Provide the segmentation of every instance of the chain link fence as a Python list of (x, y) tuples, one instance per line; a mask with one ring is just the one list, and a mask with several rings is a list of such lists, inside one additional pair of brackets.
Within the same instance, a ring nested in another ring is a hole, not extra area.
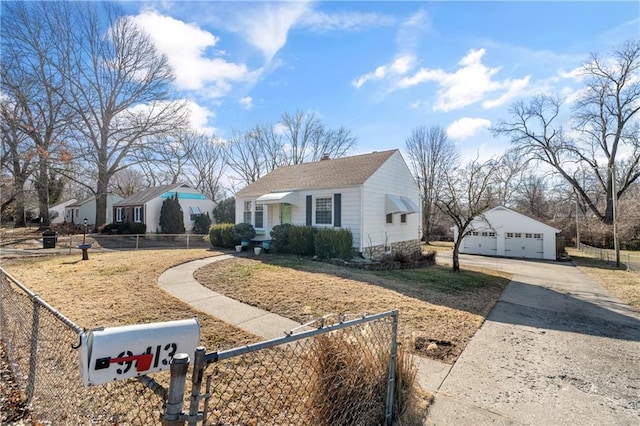
[(117, 424), (146, 425), (160, 423), (166, 399), (166, 387), (161, 384), (168, 384), (168, 373), (160, 373), (151, 378), (144, 376), (134, 379), (85, 388), (81, 379), (77, 347), (82, 329), (62, 315), (0, 268), (0, 336), (6, 357), (4, 361), (10, 367), (17, 390), (11, 400), (2, 402), (27, 407), (26, 413), (8, 406), (0, 410), (0, 424), (18, 422), (25, 413), (33, 424), (76, 425), (80, 424), (113, 425)]
[(165, 418), (169, 425), (198, 424), (201, 420), (203, 425), (376, 425), (391, 424), (394, 416), (394, 394), (406, 394), (406, 390), (396, 389), (411, 381), (396, 379), (414, 367), (407, 365), (407, 357), (397, 358), (397, 310), (347, 321), (342, 318), (336, 323), (271, 340), (226, 351), (206, 353), (204, 348), (199, 348), (194, 355), (193, 370), (188, 412), (183, 407), (183, 390), (189, 361), (188, 357), (176, 357), (172, 366), (172, 379)]
[[(616, 262), (616, 257), (615, 250), (592, 247), (582, 243), (580, 243), (579, 250), (589, 256), (614, 265)], [(620, 263), (629, 271), (636, 272), (640, 272), (640, 253), (632, 253), (627, 251), (625, 252), (620, 252)]]

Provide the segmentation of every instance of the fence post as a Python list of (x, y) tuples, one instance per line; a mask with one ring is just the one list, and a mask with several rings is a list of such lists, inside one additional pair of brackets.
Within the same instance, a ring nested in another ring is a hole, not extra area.
[(37, 356), (39, 333), (39, 311), (40, 305), (38, 302), (37, 297), (33, 297), (32, 333), (31, 337), (29, 371), (27, 395), (26, 402), (29, 403), (34, 395), (35, 390), (35, 386), (37, 362)]
[(192, 379), (192, 388), (190, 400), (190, 407), (189, 411), (188, 426), (197, 425), (200, 399), (200, 393), (204, 371), (205, 361), (205, 347), (200, 346), (195, 349)]
[(186, 381), (186, 376), (190, 360), (188, 354), (182, 353), (178, 353), (172, 358), (170, 365), (170, 379), (168, 395), (164, 417), (164, 426), (184, 426), (183, 408), (184, 398), (184, 393)]
[(397, 353), (397, 337), (398, 315), (397, 310), (392, 316), (392, 325), (391, 340), (390, 357), (388, 373), (387, 399), (386, 402), (386, 425), (391, 426), (393, 423), (393, 408), (395, 384)]
[(187, 232), (186, 237), (186, 248), (189, 249), (189, 235)]
[(136, 245), (135, 250), (138, 250), (139, 246), (139, 234), (136, 234)]

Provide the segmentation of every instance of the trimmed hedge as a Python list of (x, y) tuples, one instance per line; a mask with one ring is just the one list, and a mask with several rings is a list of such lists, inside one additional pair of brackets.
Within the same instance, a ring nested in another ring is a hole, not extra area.
[(317, 232), (317, 229), (311, 226), (293, 226), (289, 231), (289, 253), (302, 256), (311, 256), (315, 255), (315, 236)]
[(146, 234), (146, 224), (140, 223), (124, 223), (113, 223), (105, 225), (102, 229), (100, 233), (107, 234), (115, 233), (120, 234)]
[(322, 259), (328, 259), (337, 258), (345, 260), (351, 259), (352, 255), (353, 237), (350, 230), (342, 229), (319, 229), (315, 235), (315, 252), (318, 257)]
[(226, 223), (224, 224), (220, 224), (212, 225), (209, 230), (209, 236), (210, 242), (213, 247), (222, 248), (233, 249), (236, 245), (240, 244), (239, 239), (236, 239), (233, 233), (234, 224)]
[(289, 224), (275, 225), (270, 232), (270, 235), (272, 239), (272, 247), (276, 252), (283, 253), (291, 253), (290, 248), (290, 236), (291, 228), (295, 225)]

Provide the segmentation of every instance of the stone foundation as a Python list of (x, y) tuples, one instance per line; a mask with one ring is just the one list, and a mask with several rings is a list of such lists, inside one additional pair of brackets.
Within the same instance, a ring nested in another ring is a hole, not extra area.
[(385, 247), (385, 245), (380, 245), (364, 248), (362, 253), (365, 257), (375, 261), (379, 261), (387, 255), (393, 256), (396, 253), (402, 253), (408, 256), (421, 253), (420, 240), (416, 239), (417, 240), (410, 240), (393, 243)]

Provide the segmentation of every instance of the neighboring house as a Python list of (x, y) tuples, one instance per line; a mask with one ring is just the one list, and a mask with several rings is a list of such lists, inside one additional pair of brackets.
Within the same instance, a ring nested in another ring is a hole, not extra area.
[[(502, 206), (498, 206), (485, 212), (476, 218), (470, 225), (460, 244), (460, 253), (520, 258), (543, 259), (553, 260), (557, 259), (556, 245), (557, 234), (561, 231), (550, 226)], [(458, 229), (454, 226), (454, 242), (458, 237)]]
[(308, 225), (320, 228), (342, 228), (352, 230), (354, 247), (366, 257), (374, 258), (393, 251), (413, 252), (420, 249), (420, 235), (421, 217), (418, 186), (398, 149), (334, 159), (324, 158), (317, 162), (280, 167), (236, 193), (236, 223), (249, 222), (257, 229), (257, 240), (269, 240), (272, 227), (281, 224)]
[[(92, 196), (65, 206), (65, 221), (70, 224), (77, 225), (82, 225), (86, 217), (88, 225), (92, 228), (95, 226), (96, 210), (96, 200), (95, 196)], [(112, 193), (107, 193), (106, 219), (106, 223), (110, 223), (113, 219), (112, 212), (112, 207), (114, 203), (122, 199), (122, 197)]]
[(61, 224), (65, 222), (65, 211), (66, 207), (72, 204), (77, 202), (77, 199), (74, 198), (58, 203), (50, 207), (49, 210), (50, 224), (52, 225), (57, 224)]
[(187, 184), (171, 184), (146, 189), (118, 202), (113, 205), (113, 223), (146, 223), (146, 233), (161, 232), (160, 225), (160, 214), (163, 202), (177, 193), (179, 202), (182, 208), (185, 229), (188, 233), (193, 229), (195, 218), (201, 214), (208, 214), (211, 218), (215, 203), (196, 189)]

